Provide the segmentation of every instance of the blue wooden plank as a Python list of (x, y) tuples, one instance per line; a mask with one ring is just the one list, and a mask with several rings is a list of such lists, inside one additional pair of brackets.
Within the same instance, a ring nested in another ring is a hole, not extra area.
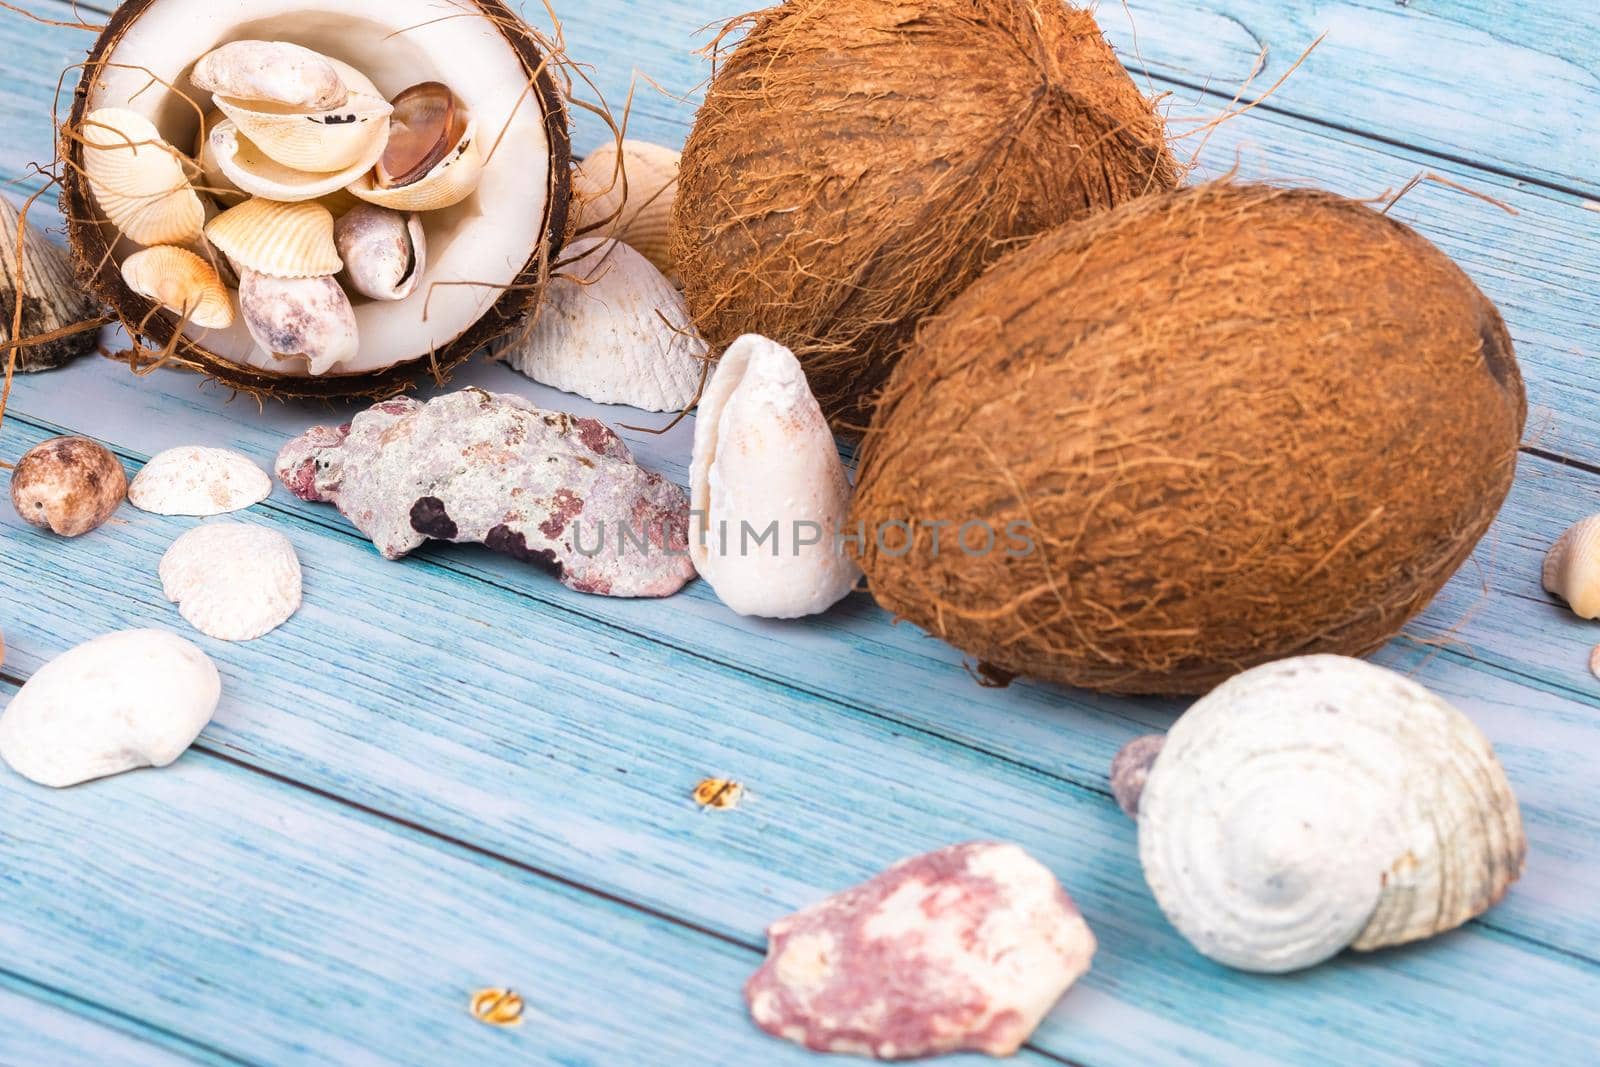
[(146, 1023), (117, 1016), (98, 1005), (84, 1003), (0, 972), (0, 1067), (103, 1067), (109, 1063), (122, 1067), (179, 1067), (196, 1064), (220, 1064), (232, 1067), (240, 1061), (172, 1035), (153, 1031)]

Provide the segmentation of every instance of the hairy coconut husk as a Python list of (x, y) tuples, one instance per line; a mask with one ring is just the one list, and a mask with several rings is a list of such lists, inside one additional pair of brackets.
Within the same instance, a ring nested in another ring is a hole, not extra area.
[[(1511, 339), (1496, 308), (1454, 263), (1410, 228), (1359, 203), (1322, 191), (1216, 184), (1143, 200), (1048, 235), (1003, 260), (923, 330), (886, 390), (866, 442), (854, 515), (873, 531), (898, 520), (917, 528), (908, 552), (899, 526), (865, 550), (863, 564), (878, 602), (982, 660), (1021, 675), (1123, 693), (1201, 693), (1247, 667), (1302, 653), (1368, 654), (1386, 642), (1436, 594), (1487, 531), (1512, 482), (1527, 402)], [(999, 531), (996, 550), (970, 554), (954, 546), (957, 529), (971, 521)], [(951, 522), (937, 554), (926, 522)], [(1031, 554), (1007, 534), (1019, 529), (1035, 543)]]
[(962, 291), (990, 263), (1023, 238), (1177, 183), (1178, 168), (1167, 148), (1163, 123), (1120, 65), (1090, 14), (1057, 0), (793, 0), (730, 25), (728, 32), (748, 22), (748, 35), (719, 66), (684, 152), (674, 216), (673, 251), (698, 328), (718, 348), (746, 333), (764, 334), (797, 352), (826, 414), (838, 430), (857, 433), (865, 426), (868, 399), (882, 384), (920, 319)]
[[(111, 307), (127, 330), (153, 352), (136, 349), (126, 357), (136, 371), (155, 361), (199, 371), (243, 393), (281, 398), (384, 398), (408, 390), (423, 380), (443, 382), (451, 371), (487, 345), (517, 329), (536, 306), (568, 231), (571, 154), (565, 91), (558, 76), (569, 62), (548, 41), (499, 0), (460, 0), (460, 12), (448, 18), (479, 17), (514, 52), (528, 78), (526, 107), (538, 106), (548, 136), (549, 162), (542, 238), (512, 282), (502, 285), (492, 305), (466, 330), (422, 358), (371, 373), (314, 377), (278, 373), (226, 359), (180, 331), (178, 320), (126, 286), (119, 270), (118, 237), (99, 209), (84, 174), (81, 130), (91, 105), (91, 88), (114, 66), (110, 59), (121, 41), (151, 9), (172, 0), (128, 0), (120, 5), (91, 50), (67, 121), (60, 127), (58, 151), (63, 162), (61, 205), (80, 280)], [(303, 25), (323, 30), (340, 16), (340, 5), (331, 3), (320, 18), (306, 14)], [(252, 24), (249, 3), (241, 3), (230, 17), (242, 28)], [(372, 29), (354, 21), (351, 33), (370, 37)], [(153, 81), (150, 93), (172, 93), (172, 86)], [(525, 87), (512, 83), (505, 90), (514, 99)], [(495, 130), (485, 132), (485, 151), (495, 142)], [(407, 43), (414, 35), (399, 34), (396, 39)]]

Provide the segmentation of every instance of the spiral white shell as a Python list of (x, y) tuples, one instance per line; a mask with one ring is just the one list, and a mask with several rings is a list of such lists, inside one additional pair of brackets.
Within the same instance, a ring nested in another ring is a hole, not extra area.
[(166, 599), (178, 604), (181, 616), (203, 634), (223, 641), (247, 641), (259, 638), (286, 622), (300, 608), (302, 592), (301, 568), (292, 545), (281, 533), (263, 527), (229, 522), (204, 524), (181, 535), (164, 554), (158, 569)]
[(1489, 743), (1464, 715), (1408, 678), (1363, 662), (1338, 656), (1310, 656), (1270, 664), (1235, 677), (1198, 702), (1175, 724), (1149, 772), (1138, 806), (1140, 855), (1148, 884), (1169, 920), (1202, 954), (1227, 965), (1253, 971), (1282, 972), (1311, 966), (1345, 949), (1370, 950), (1422, 939), (1458, 926), (1494, 906), (1520, 874), (1526, 849), (1518, 804)]

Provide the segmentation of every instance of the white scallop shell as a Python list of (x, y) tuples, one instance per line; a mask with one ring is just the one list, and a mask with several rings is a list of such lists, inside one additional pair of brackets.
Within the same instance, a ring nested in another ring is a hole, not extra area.
[(419, 214), (406, 215), (369, 204), (360, 204), (341, 216), (335, 226), (335, 239), (348, 282), (358, 293), (374, 300), (387, 301), (403, 300), (415, 291), (426, 269), (426, 236)]
[(334, 220), (330, 212), (319, 203), (283, 203), (257, 198), (221, 213), (206, 226), (205, 236), (239, 268), (278, 278), (311, 278), (335, 275), (344, 268), (334, 238)]
[(481, 180), (485, 161), (477, 135), (477, 122), (470, 121), (458, 146), (421, 179), (411, 184), (390, 188), (383, 188), (377, 184), (375, 170), (349, 185), (348, 190), (361, 200), (398, 211), (432, 211), (451, 207), (465, 200), (476, 191)]
[(228, 328), (235, 318), (232, 298), (216, 269), (200, 256), (188, 250), (171, 246), (158, 246), (139, 251), (129, 256), (122, 265), (122, 274), (125, 282), (133, 291), (188, 319), (191, 323), (203, 328)]
[(330, 173), (310, 173), (287, 166), (274, 159), (243, 134), (232, 119), (225, 119), (211, 130), (201, 162), (203, 168), (210, 162), (219, 171), (224, 182), (266, 200), (289, 203), (316, 200), (341, 191), (373, 167), (383, 153), (383, 141), (376, 141), (366, 154), (357, 158), (349, 167)]
[(267, 499), (272, 489), (271, 478), (245, 455), (226, 449), (201, 446), (185, 446), (162, 451), (149, 461), (131, 483), (127, 498), (138, 509), (156, 514), (207, 517), (241, 510)]
[(287, 621), (300, 608), (302, 588), (301, 568), (293, 546), (281, 533), (264, 527), (228, 522), (204, 524), (188, 531), (175, 541), (160, 561), (159, 574), (166, 599), (178, 604), (182, 617), (202, 633), (223, 641), (250, 641), (265, 635)]
[(240, 310), (248, 330), (262, 350), (278, 360), (303, 361), (310, 375), (328, 374), (359, 353), (359, 327), (351, 302), (334, 277), (278, 278), (247, 270), (241, 273), (239, 293)]
[[(838, 542), (849, 512), (852, 491), (832, 435), (796, 358), (789, 350), (765, 338), (751, 334), (737, 340), (723, 356), (701, 402), (696, 425), (691, 473), (692, 499), (690, 552), (697, 569), (727, 606), (740, 614), (774, 618), (795, 618), (824, 612), (853, 590), (862, 573)], [(758, 545), (745, 536), (746, 523), (757, 537), (776, 524), (778, 541)]]
[(212, 718), (220, 696), (220, 679), (214, 663), (193, 643), (163, 630), (120, 631), (83, 643), (54, 659), (34, 674), (0, 716), (0, 757), (20, 774), (39, 784), (60, 788), (138, 768), (169, 765), (185, 752)]
[(683, 297), (651, 263), (625, 243), (601, 238), (583, 238), (568, 244), (564, 258), (570, 259), (550, 281), (536, 323), (500, 356), (512, 367), (534, 380), (599, 403), (626, 404), (649, 411), (680, 411), (693, 403), (705, 379), (709, 348), (694, 328)]
[(201, 57), (192, 69), (191, 80), (200, 90), (243, 100), (270, 102), (306, 110), (324, 110), (340, 107), (348, 99), (349, 89), (332, 60), (310, 49), (283, 41), (241, 40), (224, 44)]
[(608, 142), (589, 154), (573, 173), (573, 194), (577, 207), (577, 230), (600, 226), (592, 235), (620, 239), (641, 253), (676, 286), (678, 278), (670, 253), (670, 219), (677, 192), (680, 161), (679, 151), (643, 141), (623, 140), (620, 155), (615, 142)]
[(1564, 532), (1547, 553), (1542, 567), (1542, 584), (1545, 589), (1566, 601), (1574, 613), (1585, 619), (1600, 618), (1600, 514), (1580, 521)]
[(1253, 971), (1282, 972), (1313, 966), (1348, 947), (1364, 951), (1418, 940), (1454, 928), (1491, 908), (1520, 874), (1526, 849), (1519, 808), (1489, 742), (1462, 713), (1404, 676), (1357, 660), (1334, 656), (1310, 656), (1273, 663), (1236, 676), (1197, 703), (1176, 723), (1151, 767), (1139, 801), (1139, 849), (1147, 882), (1169, 920), (1202, 954), (1227, 965)]
[(102, 211), (117, 230), (135, 242), (143, 245), (188, 244), (198, 240), (205, 222), (204, 206), (188, 179), (184, 157), (165, 141), (151, 121), (128, 109), (106, 108), (91, 112), (81, 125), (84, 174)]

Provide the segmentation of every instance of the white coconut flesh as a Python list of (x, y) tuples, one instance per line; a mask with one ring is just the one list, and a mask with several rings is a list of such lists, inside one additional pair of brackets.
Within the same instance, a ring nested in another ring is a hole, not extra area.
[[(187, 80), (196, 60), (223, 44), (246, 39), (287, 41), (346, 62), (367, 75), (389, 99), (418, 82), (437, 81), (449, 86), (476, 121), (485, 154), (505, 130), (475, 193), (457, 206), (421, 215), (427, 240), (427, 268), (417, 292), (402, 302), (376, 302), (352, 295), (360, 334), (360, 353), (337, 368), (337, 375), (365, 374), (424, 358), (454, 341), (481, 319), (518, 276), (544, 237), (551, 149), (539, 96), (525, 91), (529, 76), (515, 50), (475, 7), (450, 0), (252, 0), (250, 22), (238, 20), (238, 6), (209, 0), (156, 0), (118, 42), (89, 96), (88, 109), (123, 106), (151, 119), (169, 143), (184, 149), (194, 144), (200, 120), (195, 108), (151, 78), (177, 86), (206, 111), (211, 99)], [(240, 317), (228, 330), (189, 328), (186, 335), (217, 355), (238, 364), (294, 376), (310, 376), (304, 360), (279, 360), (257, 346)], [(119, 258), (134, 248), (124, 240), (118, 246)]]

